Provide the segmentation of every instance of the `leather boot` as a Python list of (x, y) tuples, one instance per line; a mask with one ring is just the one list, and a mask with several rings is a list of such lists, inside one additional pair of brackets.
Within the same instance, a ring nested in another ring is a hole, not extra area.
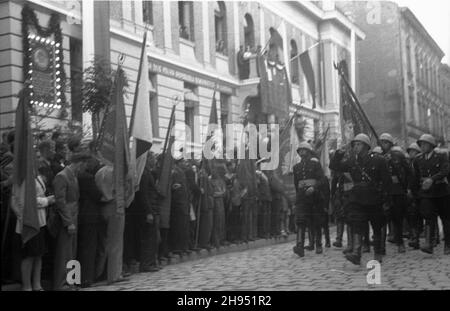
[(353, 250), (353, 231), (350, 225), (347, 224), (347, 247), (343, 252), (344, 254), (351, 253)]
[(365, 253), (370, 253), (370, 247), (369, 224), (367, 223), (365, 227), (365, 229), (362, 242), (362, 252)]
[(388, 225), (387, 223), (388, 228), (388, 232), (389, 232), (387, 236), (387, 241), (391, 243), (395, 243), (394, 233), (392, 221), (388, 221)]
[(387, 229), (387, 225), (383, 225), (385, 226), (382, 226), (380, 240), (380, 254), (382, 255), (386, 255), (386, 245)]
[(450, 255), (450, 220), (444, 220), (443, 222), (444, 238), (445, 242), (444, 249), (444, 255)]
[(433, 245), (432, 236), (434, 231), (432, 231), (433, 229), (429, 222), (425, 226), (424, 230), (425, 236), (425, 244), (421, 249), (421, 251), (426, 253), (431, 254), (433, 253)]
[(313, 227), (312, 229), (310, 225), (308, 228), (308, 239), (309, 245), (304, 247), (306, 248), (305, 249), (309, 251), (313, 251), (314, 249), (314, 240)]
[(329, 226), (328, 222), (327, 222), (324, 227), (325, 242), (325, 246), (326, 248), (330, 248), (331, 246), (330, 237)]
[(336, 240), (333, 244), (333, 246), (340, 248), (342, 247), (342, 240), (344, 228), (344, 223), (338, 220), (336, 228), (337, 232), (336, 236)]
[(436, 217), (434, 228), (435, 226), (435, 233), (434, 238), (433, 247), (436, 247), (439, 243), (440, 245), (440, 238), (438, 222), (438, 221)]
[(419, 236), (417, 227), (412, 227), (411, 230), (411, 239), (408, 244), (408, 245), (414, 249), (419, 249)]
[(350, 253), (345, 254), (345, 258), (351, 262), (356, 265), (360, 265), (361, 257), (362, 237), (362, 235), (354, 232), (353, 237), (353, 251)]
[(315, 231), (315, 240), (316, 250), (316, 254), (321, 254), (323, 253), (322, 244), (322, 230), (321, 226), (317, 226), (316, 230)]
[(297, 244), (293, 249), (294, 253), (295, 253), (300, 257), (304, 257), (304, 249), (305, 231), (305, 227), (304, 225), (300, 225), (297, 232)]

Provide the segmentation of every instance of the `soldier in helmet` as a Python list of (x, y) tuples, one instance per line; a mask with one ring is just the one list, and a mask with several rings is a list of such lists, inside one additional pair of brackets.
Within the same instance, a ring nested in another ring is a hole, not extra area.
[(422, 153), (418, 155), (413, 163), (414, 171), (413, 191), (415, 192), (419, 200), (419, 210), (421, 214), (425, 219), (425, 244), (421, 249), (423, 252), (433, 254), (433, 245), (432, 236), (435, 230), (437, 215), (439, 215), (443, 223), (445, 240), (444, 254), (450, 254), (450, 210), (448, 206), (449, 190), (447, 178), (450, 170), (449, 160), (445, 153), (438, 153), (433, 149), (437, 146), (435, 138), (429, 134), (424, 134), (418, 139), (417, 143), (421, 149)]
[[(423, 220), (420, 215), (418, 207), (419, 206), (418, 202), (417, 197), (415, 197), (411, 189), (411, 181), (408, 186), (408, 194), (407, 192), (408, 204), (407, 213), (408, 223), (410, 230), (409, 237), (410, 241), (409, 241), (408, 245), (414, 249), (419, 249), (420, 246), (419, 241), (419, 236), (423, 226)], [(409, 167), (411, 176), (411, 180), (414, 180), (413, 176), (414, 172), (413, 167), (413, 163), (417, 155), (421, 153), (421, 149), (416, 142), (410, 144), (408, 148), (406, 149), (409, 156)]]
[(374, 235), (374, 249), (375, 255), (374, 259), (381, 262), (382, 258), (381, 247), (381, 231), (382, 227), (385, 223), (385, 218), (383, 212), (383, 206), (388, 200), (389, 189), (391, 185), (391, 181), (388, 171), (387, 164), (383, 157), (369, 152), (371, 148), (370, 140), (368, 136), (364, 134), (357, 134), (351, 143), (354, 153), (347, 158), (344, 157), (345, 149), (338, 150), (330, 163), (330, 168), (337, 171), (349, 173), (353, 181), (353, 185), (350, 191), (348, 207), (348, 217), (351, 224), (353, 233), (352, 246), (352, 252), (345, 255), (345, 258), (356, 265), (360, 265), (362, 242), (362, 235), (365, 230), (365, 226), (368, 221), (371, 223)]
[(406, 158), (402, 149), (398, 146), (394, 146), (394, 141), (391, 135), (387, 133), (383, 133), (380, 137), (381, 147), (383, 151), (383, 155), (388, 162), (389, 173), (392, 180), (392, 186), (390, 194), (390, 200), (391, 204), (388, 214), (392, 222), (394, 235), (393, 240), (397, 245), (399, 253), (404, 253), (405, 249), (403, 239), (403, 221), (406, 217), (407, 205), (407, 197), (408, 181), (410, 176), (410, 172)]
[(296, 188), (296, 222), (298, 227), (297, 236), (297, 244), (293, 250), (298, 256), (303, 257), (304, 253), (305, 230), (307, 226), (314, 231), (314, 235), (316, 247), (316, 254), (322, 253), (322, 236), (321, 234), (323, 223), (325, 219), (325, 212), (323, 209), (322, 199), (319, 190), (323, 185), (325, 177), (322, 168), (318, 159), (313, 156), (313, 148), (308, 142), (301, 142), (297, 150), (301, 158), (301, 162), (295, 165), (293, 169), (294, 179), (294, 184)]

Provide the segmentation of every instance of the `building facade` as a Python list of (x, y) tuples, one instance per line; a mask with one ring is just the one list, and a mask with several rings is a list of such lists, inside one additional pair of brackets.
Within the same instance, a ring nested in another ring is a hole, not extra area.
[(442, 145), (448, 142), (450, 135), (448, 124), (450, 120), (449, 100), (445, 101), (441, 94), (441, 79), (439, 73), (444, 53), (411, 11), (392, 2), (377, 1), (363, 2), (353, 2), (340, 2), (338, 7), (366, 33), (366, 40), (358, 42), (357, 48), (358, 70), (357, 76), (359, 97), (363, 107), (378, 133), (388, 132), (392, 134), (401, 146), (405, 146), (414, 141), (423, 133), (432, 133)]
[[(176, 120), (188, 124), (193, 130), (192, 147), (201, 148), (210, 112), (213, 94), (215, 93), (221, 125), (241, 122), (244, 114), (253, 109), (257, 112), (259, 80), (255, 58), (246, 59), (248, 70), (242, 73), (241, 55), (247, 50), (253, 55), (258, 48), (277, 49), (280, 60), (284, 63), (292, 86), (292, 102), (289, 108), (291, 114), (297, 111), (302, 115), (306, 123), (304, 139), (313, 139), (329, 126), (330, 147), (334, 149), (340, 141), (341, 130), (339, 119), (339, 79), (333, 64), (345, 59), (350, 66), (350, 79), (355, 87), (356, 79), (356, 42), (364, 38), (364, 33), (332, 4), (325, 3), (285, 1), (279, 2), (262, 1), (239, 2), (139, 1), (109, 1), (111, 62), (116, 66), (120, 54), (126, 55), (123, 64), (129, 83), (129, 93), (125, 99), (127, 116), (131, 115), (134, 88), (136, 84), (143, 30), (148, 32), (148, 56), (150, 88), (149, 101), (151, 107), (155, 153), (161, 149), (167, 129), (172, 105), (176, 104)], [(63, 65), (67, 79), (65, 107), (47, 114), (43, 111), (41, 120), (44, 128), (51, 129), (59, 126), (67, 128), (72, 121), (81, 122), (85, 128), (89, 123), (89, 116), (81, 112), (81, 74), (92, 58), (92, 47), (99, 38), (93, 38), (94, 17), (92, 11), (92, 3), (88, 1), (58, 1), (31, 0), (27, 1), (4, 1), (0, 3), (0, 41), (2, 45), (0, 52), (0, 107), (1, 131), (13, 128), (17, 94), (24, 84), (21, 12), (26, 3), (34, 10), (41, 26), (48, 25), (50, 14), (55, 12), (61, 16)], [(316, 81), (316, 94), (310, 94), (297, 56), (308, 48), (311, 57)], [(257, 120), (278, 120), (277, 116), (262, 115)], [(316, 108), (311, 107), (315, 96)]]

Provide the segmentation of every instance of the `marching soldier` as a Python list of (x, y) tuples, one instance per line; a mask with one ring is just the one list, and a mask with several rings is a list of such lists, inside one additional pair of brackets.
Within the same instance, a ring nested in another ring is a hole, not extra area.
[(363, 134), (359, 134), (352, 140), (351, 145), (354, 151), (348, 158), (344, 158), (345, 150), (338, 150), (330, 163), (330, 168), (343, 173), (348, 172), (352, 178), (353, 186), (350, 191), (348, 206), (348, 218), (353, 230), (352, 248), (352, 252), (345, 255), (345, 258), (356, 265), (360, 265), (362, 241), (362, 234), (364, 233), (366, 223), (370, 220), (374, 234), (374, 247), (375, 255), (374, 259), (380, 262), (382, 258), (381, 247), (381, 231), (382, 227), (385, 223), (385, 218), (383, 213), (384, 203), (388, 201), (388, 195), (391, 182), (388, 171), (386, 161), (380, 156), (369, 152), (371, 148), (369, 136)]
[(301, 158), (301, 162), (295, 165), (293, 169), (294, 179), (294, 184), (296, 188), (296, 222), (298, 227), (297, 236), (297, 244), (292, 250), (300, 257), (304, 257), (304, 248), (305, 232), (306, 226), (315, 231), (316, 254), (320, 254), (323, 252), (321, 242), (322, 236), (321, 234), (323, 223), (325, 219), (325, 211), (323, 208), (322, 199), (319, 190), (324, 182), (325, 177), (319, 161), (316, 157), (313, 157), (313, 148), (308, 142), (301, 142), (297, 150)]
[(390, 201), (392, 205), (390, 208), (390, 215), (393, 223), (394, 241), (398, 247), (398, 253), (404, 253), (405, 249), (403, 241), (403, 221), (406, 215), (407, 203), (407, 192), (409, 176), (409, 170), (407, 162), (402, 149), (398, 146), (393, 146), (394, 141), (391, 135), (387, 133), (383, 133), (380, 137), (381, 147), (383, 151), (383, 154), (387, 161), (389, 173), (392, 180), (392, 186), (390, 194)]
[(417, 194), (419, 201), (419, 209), (421, 214), (425, 219), (425, 245), (421, 249), (423, 252), (433, 254), (433, 249), (432, 236), (435, 230), (437, 215), (439, 215), (442, 221), (444, 229), (445, 243), (444, 254), (450, 254), (450, 210), (448, 206), (449, 191), (447, 178), (450, 168), (448, 158), (445, 153), (437, 153), (434, 149), (437, 145), (434, 137), (429, 134), (423, 134), (417, 142), (421, 149), (422, 153), (418, 155), (413, 163), (414, 173), (413, 191)]
[[(407, 214), (408, 216), (408, 222), (410, 230), (410, 240), (408, 245), (414, 249), (419, 249), (419, 237), (421, 229), (421, 223), (423, 222), (418, 209), (419, 203), (417, 199), (413, 194), (411, 190), (411, 183), (410, 181), (407, 194), (408, 202)], [(421, 153), (420, 147), (414, 142), (407, 148), (407, 152), (409, 157), (409, 168), (412, 179), (414, 174), (413, 163), (417, 155)]]

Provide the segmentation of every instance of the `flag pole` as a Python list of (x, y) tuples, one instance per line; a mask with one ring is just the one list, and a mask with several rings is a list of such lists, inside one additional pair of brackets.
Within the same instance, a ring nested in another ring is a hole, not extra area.
[(146, 24), (144, 31), (144, 33), (141, 52), (141, 56), (140, 60), (138, 73), (134, 96), (132, 111), (130, 122), (129, 131), (129, 137), (133, 136), (132, 135), (133, 129), (136, 110), (138, 96), (137, 95), (139, 91), (139, 83), (142, 73), (142, 63), (143, 61), (147, 61), (146, 56), (144, 53), (146, 49), (147, 35), (148, 25)]
[[(196, 224), (195, 245), (194, 247), (197, 248), (198, 244), (199, 236), (200, 222), (201, 212), (202, 200), (204, 195), (208, 195), (205, 193), (201, 193), (200, 196), (198, 204), (197, 213)], [(198, 181), (200, 189), (204, 191), (205, 192), (204, 186), (202, 181), (203, 179), (204, 178), (200, 178), (200, 171), (203, 167), (204, 162), (203, 151), (202, 152), (202, 157), (199, 168), (198, 177), (199, 177)], [(216, 92), (218, 83), (219, 77), (216, 77), (213, 94), (212, 101), (212, 103), (215, 99)], [(211, 108), (212, 110), (212, 105)]]
[(359, 101), (346, 78), (339, 67), (338, 67), (336, 63), (334, 63), (334, 66), (342, 80), (343, 80), (344, 84), (347, 88), (353, 99), (359, 112), (369, 127), (372, 133), (376, 139), (378, 144), (380, 143), (379, 138), (375, 130), (370, 122), (361, 105)]
[(316, 43), (303, 51), (299, 53), (295, 56), (290, 59), (290, 61), (291, 61), (298, 57), (302, 54), (308, 51), (313, 48), (314, 48), (320, 44), (321, 43), (320, 41)]

